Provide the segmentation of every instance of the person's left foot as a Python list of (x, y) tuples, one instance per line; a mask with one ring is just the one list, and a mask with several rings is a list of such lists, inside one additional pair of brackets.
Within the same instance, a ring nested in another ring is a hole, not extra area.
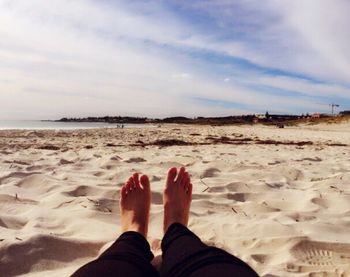
[(150, 183), (148, 178), (145, 174), (139, 179), (138, 173), (134, 173), (128, 180), (121, 189), (120, 194), (120, 204), (121, 222), (121, 226), (122, 232), (131, 231), (135, 231), (141, 233), (146, 239), (148, 230), (149, 215), (151, 202), (151, 198)]

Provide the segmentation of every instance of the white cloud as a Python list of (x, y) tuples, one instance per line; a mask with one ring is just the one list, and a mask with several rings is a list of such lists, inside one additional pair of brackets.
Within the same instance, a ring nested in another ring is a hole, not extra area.
[(170, 75), (173, 77), (171, 78), (180, 79), (178, 78), (183, 79), (190, 79), (193, 77), (188, 73), (178, 73)]
[(302, 49), (294, 49), (296, 52), (295, 56), (298, 58), (295, 65), (296, 69), (311, 73), (322, 78), (333, 78), (336, 80), (342, 80), (348, 83), (350, 76), (350, 53), (348, 49), (350, 45), (350, 35), (348, 27), (350, 24), (350, 19), (348, 15), (350, 8), (350, 2), (342, 0), (331, 1), (327, 0), (317, 0), (301, 1), (303, 0), (289, 1), (282, 5), (281, 1), (273, 0), (273, 4), (283, 16), (285, 26), (294, 31), (297, 36), (295, 39), (300, 41)]
[(232, 32), (234, 35), (229, 42), (225, 41), (218, 41), (214, 48), (219, 51), (230, 53), (229, 49), (236, 49), (232, 54), (249, 60), (265, 66), (308, 74), (316, 78), (337, 80), (349, 83), (350, 75), (350, 35), (349, 31), (350, 21), (348, 14), (350, 7), (350, 2), (346, 0), (290, 0), (286, 1), (272, 0), (267, 0), (263, 3), (259, 0), (243, 1), (245, 0), (231, 1), (221, 0), (213, 1), (197, 0), (199, 1), (183, 2), (184, 6), (189, 6), (211, 16), (215, 22), (228, 32)]
[(350, 99), (350, 89), (342, 86), (333, 84), (315, 83), (307, 80), (301, 79), (282, 76), (276, 76), (274, 77), (262, 77), (257, 81), (261, 84), (281, 89), (293, 91), (302, 93), (309, 96), (322, 97), (330, 97), (335, 96)]
[[(62, 116), (73, 116), (119, 114), (162, 116), (178, 114), (194, 115), (211, 115), (243, 111), (266, 110), (270, 106), (279, 111), (292, 111), (294, 107), (316, 108), (315, 104), (304, 99), (295, 98), (292, 102), (281, 96), (268, 99), (260, 92), (245, 88), (246, 84), (268, 85), (288, 90), (293, 90), (312, 96), (332, 96), (349, 98), (347, 87), (336, 83), (337, 79), (348, 84), (350, 71), (349, 37), (346, 28), (350, 23), (346, 13), (349, 4), (345, 1), (284, 1), (283, 5), (274, 0), (267, 0), (263, 6), (260, 1), (237, 1), (234, 6), (231, 1), (200, 1), (194, 8), (210, 14), (224, 33), (234, 27), (239, 35), (220, 40), (220, 35), (183, 20), (159, 2), (131, 3), (120, 1), (17, 0), (13, 1), (0, 0), (0, 99), (2, 106), (0, 118), (54, 118)], [(307, 74), (333, 82), (316, 84), (302, 79), (278, 76), (274, 77), (243, 71), (238, 67), (235, 77), (229, 76), (231, 69), (224, 64), (219, 70), (208, 62), (185, 54), (189, 50), (220, 53), (248, 60), (259, 64)], [(214, 109), (207, 105), (190, 100), (196, 97), (238, 103), (249, 108), (243, 109), (222, 107)], [(234, 14), (240, 16), (235, 22), (231, 22)], [(238, 21), (242, 22), (242, 26), (233, 24)], [(185, 9), (190, 4), (184, 3)]]

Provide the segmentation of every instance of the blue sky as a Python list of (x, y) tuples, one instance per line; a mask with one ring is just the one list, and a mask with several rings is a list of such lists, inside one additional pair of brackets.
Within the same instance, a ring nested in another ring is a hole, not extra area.
[(0, 0), (0, 119), (52, 119), (68, 116), (130, 115), (135, 116), (162, 117), (179, 115), (190, 116), (224, 116), (245, 113), (293, 113), (330, 112), (329, 103), (341, 104), (340, 110), (350, 109), (350, 19), (347, 14), (350, 9), (350, 2), (346, 0), (216, 0), (173, 1), (63, 0)]

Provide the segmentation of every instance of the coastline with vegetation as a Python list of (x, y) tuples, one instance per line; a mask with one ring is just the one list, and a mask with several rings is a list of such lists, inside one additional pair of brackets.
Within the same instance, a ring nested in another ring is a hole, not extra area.
[(292, 115), (271, 114), (267, 113), (260, 115), (253, 114), (249, 115), (243, 115), (220, 117), (195, 117), (193, 118), (181, 116), (171, 117), (167, 117), (162, 119), (156, 118), (121, 116), (86, 117), (78, 118), (69, 118), (65, 117), (54, 121), (57, 122), (79, 122), (121, 124), (167, 124), (171, 123), (180, 124), (213, 125), (223, 125), (246, 124), (262, 123), (268, 125), (278, 125), (282, 124), (287, 126), (289, 125), (293, 126), (302, 123), (315, 123), (319, 122), (332, 123), (340, 122), (349, 119), (350, 115), (346, 114), (340, 114), (336, 116), (325, 114), (316, 114), (308, 115), (310, 114)]

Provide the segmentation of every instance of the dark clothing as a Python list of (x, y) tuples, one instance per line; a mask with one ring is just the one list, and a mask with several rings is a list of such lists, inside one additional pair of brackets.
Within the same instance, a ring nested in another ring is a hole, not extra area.
[(121, 276), (134, 277), (143, 276), (148, 277), (165, 276), (178, 277), (183, 276), (198, 277), (227, 276), (254, 277), (258, 276), (247, 264), (223, 250), (205, 245), (197, 236), (184, 226), (178, 223), (174, 223), (168, 229), (163, 239), (161, 246), (163, 254), (162, 257), (162, 263), (159, 274), (150, 263), (154, 256), (150, 250), (150, 246), (144, 237), (140, 234), (136, 232), (127, 232), (122, 234), (113, 245), (102, 254), (98, 259), (87, 264), (82, 267), (71, 276), (73, 277), (114, 276)]
[(148, 243), (144, 237), (139, 233), (130, 231), (122, 234), (113, 245), (108, 248), (99, 258), (85, 265), (73, 274), (72, 277), (115, 277), (119, 276), (124, 277), (143, 276), (148, 277), (159, 276), (158, 272), (155, 269), (150, 263), (154, 257), (151, 251)]
[(178, 223), (173, 223), (168, 229), (162, 241), (162, 252), (163, 250), (162, 260), (163, 260), (160, 272), (160, 276), (172, 276), (170, 277), (185, 276), (197, 277), (228, 276), (253, 277), (258, 276), (247, 264), (223, 250), (218, 248), (207, 246), (192, 232), (189, 229)]

